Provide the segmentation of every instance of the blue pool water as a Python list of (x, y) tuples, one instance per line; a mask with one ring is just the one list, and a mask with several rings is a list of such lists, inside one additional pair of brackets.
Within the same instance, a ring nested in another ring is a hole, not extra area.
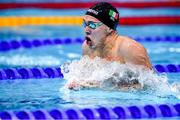
[[(43, 108), (48, 109), (57, 107), (62, 108), (77, 106), (78, 107), (85, 107), (110, 106), (114, 106), (119, 104), (127, 106), (133, 104), (139, 105), (161, 103), (178, 103), (180, 100), (173, 95), (157, 95), (147, 91), (135, 92), (128, 92), (110, 91), (98, 89), (94, 89), (75, 91), (69, 91), (63, 88), (66, 81), (61, 78), (51, 79), (44, 79), (12, 80), (8, 80), (0, 81), (0, 90), (1, 94), (0, 101), (1, 104), (0, 109), (3, 110), (9, 110), (16, 109), (14, 110), (25, 109), (36, 109)], [(8, 52), (2, 53), (0, 58), (1, 68), (17, 67), (40, 67), (55, 66), (59, 66), (68, 61), (76, 60), (80, 59), (81, 55), (81, 44), (71, 44), (73, 45), (46, 46), (37, 48), (13, 50)], [(179, 49), (179, 45), (172, 43), (156, 43), (156, 45), (153, 43), (143, 43), (147, 49), (149, 53), (152, 63), (155, 64), (162, 63), (160, 64), (177, 63), (180, 59), (178, 55), (180, 51), (175, 51), (171, 52), (169, 48)], [(179, 82), (180, 78), (179, 73), (167, 73), (169, 83)], [(161, 93), (164, 93), (163, 89)]]
[[(92, 89), (87, 89), (76, 91), (71, 91), (64, 88), (66, 81), (62, 78), (54, 78), (50, 79), (37, 79), (15, 80), (0, 80), (0, 111), (7, 110), (21, 110), (28, 109), (32, 110), (39, 109), (66, 108), (77, 107), (77, 108), (106, 106), (113, 107), (111, 106), (122, 105), (126, 106), (133, 105), (158, 104), (166, 103), (164, 104), (172, 104), (179, 103), (180, 99), (178, 99), (176, 94), (170, 92), (165, 89), (158, 90), (155, 94), (153, 90), (145, 90), (125, 92), (121, 91), (111, 90), (105, 90), (96, 88)], [(0, 52), (0, 68), (9, 68), (16, 67), (14, 68), (27, 67), (48, 67), (46, 66), (54, 67), (52, 66), (59, 67), (66, 62), (81, 59), (81, 44), (71, 44), (67, 45), (46, 46), (28, 49), (23, 49), (23, 48), (6, 52)], [(79, 37), (83, 38), (84, 35), (82, 26), (23, 26), (25, 27), (4, 28), (0, 28), (0, 41), (20, 40), (24, 38), (32, 39), (37, 38), (64, 38), (68, 37), (72, 38)], [(180, 58), (180, 43), (160, 42), (141, 42), (146, 47), (153, 65), (160, 64), (164, 64), (164, 65), (172, 63), (175, 64), (179, 64)], [(169, 35), (171, 36), (180, 35), (180, 26), (176, 25), (166, 26), (168, 25), (150, 25), (148, 26), (119, 26), (118, 29), (119, 34), (126, 35), (131, 37), (138, 36), (162, 36)], [(170, 85), (175, 82), (179, 82), (180, 78), (179, 73), (166, 73), (168, 84), (164, 85)], [(27, 11), (22, 13), (22, 10), (10, 10), (6, 11), (0, 11), (6, 16), (14, 14), (27, 14)], [(167, 10), (169, 12), (166, 14), (173, 14), (178, 15), (179, 13), (177, 9), (168, 9), (164, 12), (161, 8), (159, 14), (165, 14)], [(132, 10), (122, 9), (128, 13), (123, 16), (133, 15)], [(138, 15), (144, 15), (147, 10), (143, 10), (143, 12), (140, 10), (133, 13), (138, 13)], [(31, 15), (38, 15), (40, 14), (35, 14), (37, 10), (30, 10)], [(70, 11), (71, 15), (76, 15), (76, 12)], [(43, 13), (49, 15), (53, 12), (49, 9), (49, 13)], [(156, 14), (155, 11), (157, 10), (151, 10), (152, 14)], [(65, 12), (61, 12), (60, 15)], [(82, 14), (81, 12), (78, 14)]]

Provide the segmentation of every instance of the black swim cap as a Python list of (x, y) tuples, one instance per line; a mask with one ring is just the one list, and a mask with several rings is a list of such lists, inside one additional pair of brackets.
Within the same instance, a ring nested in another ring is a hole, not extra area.
[(119, 22), (119, 14), (116, 8), (111, 5), (110, 3), (105, 2), (101, 2), (99, 3), (98, 3), (89, 8), (89, 9), (86, 13), (86, 15), (88, 15), (92, 16), (96, 18), (100, 21), (104, 23), (106, 25), (112, 29), (116, 30), (116, 28)]

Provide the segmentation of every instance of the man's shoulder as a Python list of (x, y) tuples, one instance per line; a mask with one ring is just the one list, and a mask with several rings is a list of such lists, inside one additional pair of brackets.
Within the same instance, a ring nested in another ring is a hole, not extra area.
[(120, 43), (119, 50), (122, 51), (124, 52), (122, 53), (131, 54), (132, 52), (136, 52), (141, 51), (141, 52), (145, 50), (144, 46), (138, 42), (131, 38), (127, 36), (119, 36), (118, 38), (121, 44)]
[(118, 43), (119, 43), (123, 45), (123, 46), (127, 46), (133, 44), (138, 44), (136, 41), (131, 38), (127, 36), (123, 36), (119, 35), (118, 37), (118, 41), (117, 39)]
[(125, 36), (122, 37), (126, 40), (124, 40), (124, 44), (128, 45), (130, 48), (134, 46), (138, 47), (139, 48), (144, 48), (144, 46), (142, 44), (135, 40), (129, 37)]
[(122, 40), (124, 44), (125, 43), (133, 44), (137, 44), (142, 45), (139, 43), (135, 40), (130, 37), (126, 36), (120, 36), (120, 34), (118, 38)]

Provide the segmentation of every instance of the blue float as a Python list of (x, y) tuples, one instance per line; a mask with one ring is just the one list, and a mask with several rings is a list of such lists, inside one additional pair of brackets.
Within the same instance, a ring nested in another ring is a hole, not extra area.
[[(35, 79), (44, 78), (52, 78), (63, 77), (63, 75), (61, 71), (60, 67), (50, 67), (44, 68), (36, 67), (38, 68), (34, 67), (36, 68), (12, 68), (4, 69), (0, 69), (0, 80), (17, 79), (24, 79), (37, 78)], [(156, 64), (158, 65), (154, 65), (154, 68), (158, 71), (156, 72), (163, 73), (163, 72), (170, 73), (176, 73), (180, 72), (180, 67), (179, 63), (178, 65), (172, 64), (164, 65)]]
[(147, 119), (166, 118), (170, 119), (173, 117), (180, 117), (180, 105), (179, 103), (177, 104), (164, 104), (152, 105), (150, 104), (142, 106), (129, 106), (125, 107), (121, 106), (116, 106), (112, 108), (105, 107), (93, 108), (73, 109), (57, 109), (47, 110), (43, 110), (27, 111), (29, 110), (23, 111), (1, 111), (0, 114), (0, 119), (15, 119), (19, 120), (26, 119)]
[[(8, 40), (0, 42), (0, 51), (2, 52), (6, 52), (10, 50), (17, 49), (22, 48), (20, 47), (27, 48), (38, 47), (42, 46), (51, 45), (55, 45), (66, 44), (64, 45), (71, 44), (77, 44), (75, 43), (81, 44), (85, 40), (82, 38), (52, 38), (49, 38), (45, 39), (37, 39), (29, 40), (31, 39), (14, 40)], [(180, 36), (140, 36), (135, 36), (131, 38), (137, 40), (135, 41), (144, 42), (170, 42), (175, 43), (180, 42)]]

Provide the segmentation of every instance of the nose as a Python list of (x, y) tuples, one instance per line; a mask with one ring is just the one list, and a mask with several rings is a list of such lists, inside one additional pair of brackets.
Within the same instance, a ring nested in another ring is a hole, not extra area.
[(91, 33), (91, 29), (87, 26), (85, 26), (84, 30), (86, 34), (86, 35), (90, 35)]

